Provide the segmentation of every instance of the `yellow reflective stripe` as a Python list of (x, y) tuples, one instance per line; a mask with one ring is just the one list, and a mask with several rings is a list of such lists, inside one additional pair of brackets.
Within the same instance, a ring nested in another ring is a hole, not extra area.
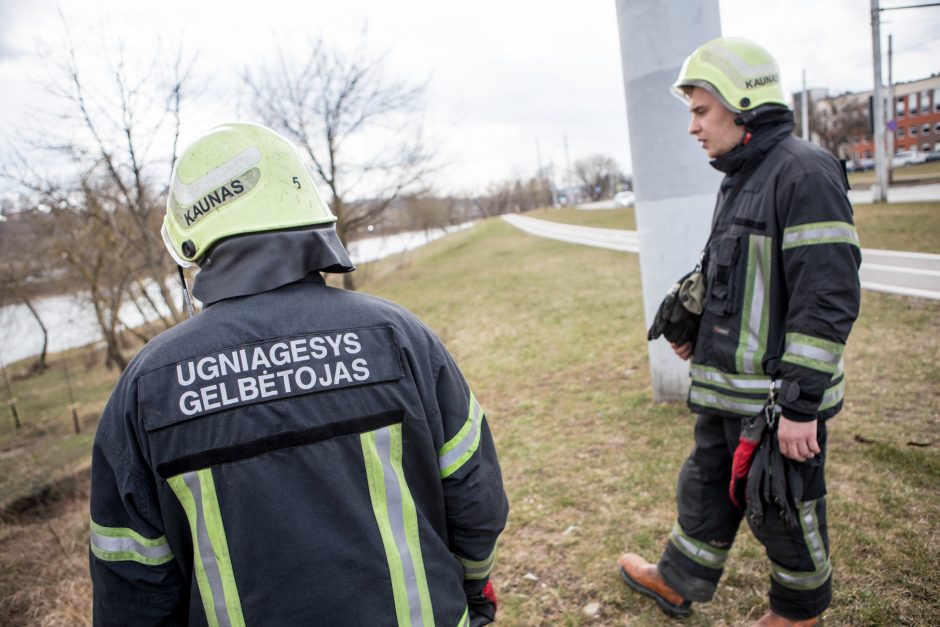
[(464, 579), (477, 580), (484, 579), (490, 575), (495, 561), (496, 553), (496, 546), (489, 556), (483, 560), (476, 561), (465, 558), (459, 555), (454, 555), (462, 566), (464, 570)]
[(744, 298), (738, 347), (736, 351), (736, 367), (739, 372), (750, 374), (763, 374), (762, 360), (766, 351), (769, 326), (769, 312), (771, 268), (771, 239), (765, 236), (749, 235), (748, 240), (748, 252)]
[(144, 565), (153, 566), (160, 565), (172, 560), (174, 556), (167, 542), (166, 535), (153, 539), (147, 538), (132, 529), (119, 527), (107, 527), (96, 523), (92, 520), (90, 524), (90, 549), (95, 556), (104, 561), (133, 561)]
[(677, 522), (675, 524), (669, 539), (672, 545), (684, 555), (693, 561), (703, 566), (715, 569), (723, 569), (730, 551), (723, 549), (719, 549), (697, 540), (685, 534)]
[(785, 351), (781, 360), (831, 374), (836, 374), (840, 369), (844, 345), (819, 338), (799, 333), (787, 333)]
[(844, 387), (845, 383), (843, 379), (836, 384), (825, 390), (821, 403), (818, 409), (819, 412), (829, 409), (833, 407), (844, 399)]
[(757, 374), (740, 374), (726, 373), (714, 367), (697, 364), (691, 364), (690, 369), (690, 374), (693, 381), (703, 384), (710, 385), (736, 392), (748, 394), (761, 394), (765, 396), (769, 392), (772, 381), (767, 375)]
[(723, 410), (731, 413), (743, 415), (754, 415), (764, 409), (765, 399), (749, 399), (723, 394), (710, 389), (699, 387), (693, 382), (689, 397), (691, 402), (700, 406)]
[(189, 521), (193, 542), (196, 577), (208, 623), (213, 627), (243, 627), (245, 623), (239, 599), (216, 491), (211, 469), (203, 469), (198, 471), (185, 473), (168, 479), (168, 483), (181, 503)]
[(406, 482), (402, 465), (402, 426), (397, 424), (374, 431), (360, 434), (360, 438), (372, 506), (386, 555), (391, 581), (398, 626), (434, 626), (434, 621), (421, 550), (415, 503)]
[(442, 446), (438, 453), (440, 474), (441, 479), (449, 476), (461, 468), (476, 450), (480, 440), (483, 411), (472, 392), (470, 394), (467, 420), (455, 436)]
[(469, 627), (470, 623), (469, 618), (469, 607), (464, 612), (458, 623), (458, 627)]
[(787, 250), (795, 247), (820, 244), (843, 243), (859, 246), (859, 241), (855, 227), (851, 223), (835, 221), (805, 224), (784, 229), (782, 244), (782, 250)]

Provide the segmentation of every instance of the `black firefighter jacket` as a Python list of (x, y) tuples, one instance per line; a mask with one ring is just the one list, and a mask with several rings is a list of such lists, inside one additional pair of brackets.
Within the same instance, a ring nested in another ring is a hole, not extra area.
[(731, 416), (753, 415), (761, 411), (773, 380), (777, 382), (776, 398), (787, 418), (799, 421), (830, 417), (840, 410), (844, 394), (843, 349), (859, 310), (860, 292), (858, 269), (862, 259), (847, 192), (847, 184), (841, 164), (829, 153), (790, 134), (793, 125), (785, 114), (782, 122), (760, 126), (750, 141), (711, 163), (725, 173), (705, 254), (706, 300), (692, 360), (689, 405), (694, 411)]
[[(316, 272), (306, 278), (268, 291), (223, 299), (147, 344), (127, 368), (103, 413), (93, 451), (91, 560), (96, 624), (289, 625), (467, 625), (467, 594), (478, 592), (492, 569), (497, 537), (505, 524), (508, 508), (492, 439), (481, 408), (455, 364), (436, 336), (405, 309), (374, 297), (328, 287)], [(264, 272), (254, 273), (263, 287)]]

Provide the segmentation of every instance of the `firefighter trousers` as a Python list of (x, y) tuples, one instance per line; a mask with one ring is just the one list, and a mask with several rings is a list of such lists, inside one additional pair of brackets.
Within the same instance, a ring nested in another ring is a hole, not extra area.
[[(677, 520), (658, 565), (661, 575), (668, 584), (686, 599), (695, 602), (706, 602), (712, 600), (744, 513), (734, 505), (728, 494), (733, 455), (740, 433), (740, 420), (700, 413), (695, 424), (695, 447), (680, 471), (677, 488)], [(826, 515), (824, 464), (826, 453), (826, 424), (819, 420), (817, 436), (821, 454), (802, 463), (785, 460), (789, 464), (794, 464), (803, 481), (803, 500), (796, 504), (799, 522), (795, 527), (787, 528), (775, 507), (768, 507), (762, 525), (750, 529), (765, 548), (771, 571), (769, 597), (771, 610), (780, 615), (795, 620), (819, 616), (831, 602), (831, 573)]]

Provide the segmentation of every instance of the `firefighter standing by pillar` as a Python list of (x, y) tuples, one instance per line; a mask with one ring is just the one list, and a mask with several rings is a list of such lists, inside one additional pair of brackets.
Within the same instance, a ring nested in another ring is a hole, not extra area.
[[(859, 308), (859, 250), (843, 167), (828, 152), (791, 135), (794, 116), (784, 100), (777, 63), (763, 48), (745, 39), (721, 38), (703, 44), (685, 62), (672, 90), (688, 105), (691, 117), (689, 130), (724, 176), (701, 268), (666, 301), (651, 329), (651, 338), (663, 332), (680, 358), (692, 360), (689, 406), (697, 413), (694, 450), (683, 466), (677, 488), (678, 519), (657, 565), (629, 552), (618, 560), (627, 585), (654, 598), (668, 615), (685, 616), (693, 603), (711, 600), (746, 508), (750, 528), (766, 549), (770, 570), (770, 610), (756, 625), (814, 625), (830, 603), (832, 590), (825, 494), (826, 421), (841, 409), (844, 392), (842, 352)], [(699, 316), (674, 316), (674, 305), (699, 283), (705, 294)], [(762, 439), (748, 440), (755, 418), (762, 418)], [(742, 454), (761, 443), (750, 470)]]

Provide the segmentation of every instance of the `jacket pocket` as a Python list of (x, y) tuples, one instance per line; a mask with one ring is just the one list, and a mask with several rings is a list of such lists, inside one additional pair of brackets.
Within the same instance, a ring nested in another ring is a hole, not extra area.
[(736, 277), (741, 251), (740, 235), (722, 235), (712, 246), (709, 254), (707, 286), (707, 293), (705, 305), (706, 310), (718, 315), (727, 316), (736, 312), (738, 308), (736, 293), (739, 282)]

